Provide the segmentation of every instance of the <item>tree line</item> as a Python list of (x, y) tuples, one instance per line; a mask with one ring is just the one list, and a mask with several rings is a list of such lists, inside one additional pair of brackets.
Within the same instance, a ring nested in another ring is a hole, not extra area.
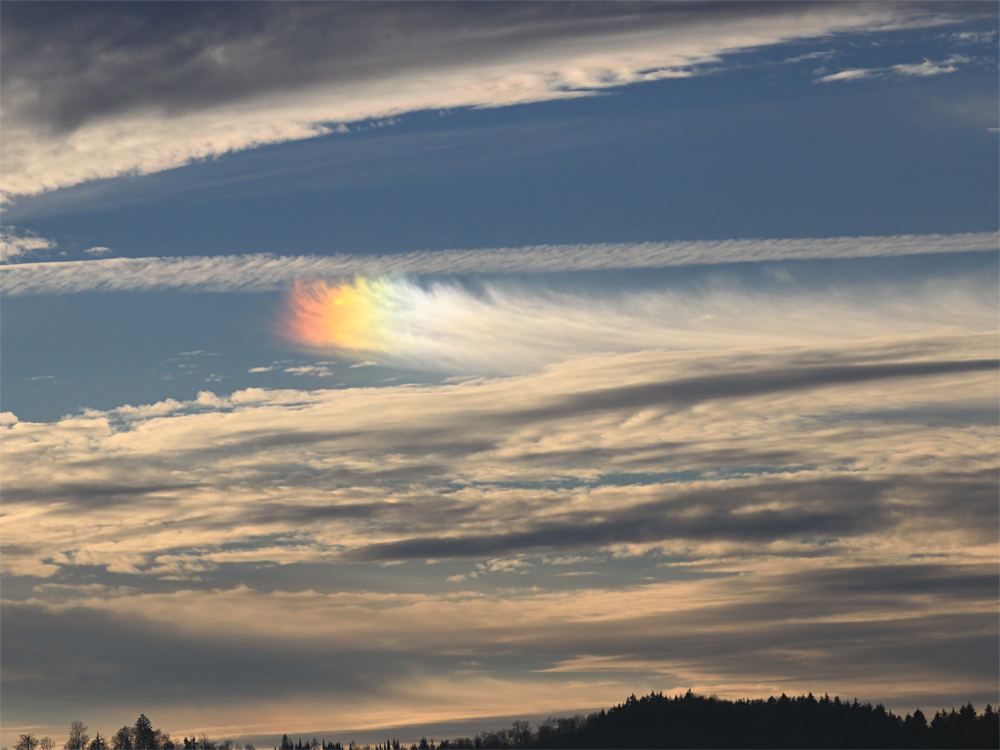
[[(930, 722), (919, 708), (901, 718), (879, 704), (842, 701), (837, 697), (805, 695), (791, 698), (784, 694), (778, 698), (729, 700), (697, 695), (690, 691), (673, 697), (654, 692), (640, 698), (632, 695), (622, 704), (587, 715), (548, 719), (533, 729), (528, 721), (515, 721), (509, 729), (482, 732), (474, 736), (436, 742), (424, 738), (408, 747), (395, 738), (373, 745), (343, 744), (316, 739), (293, 742), (286, 733), (276, 750), (483, 750), (497, 748), (595, 749), (600, 748), (846, 748), (1000, 748), (1000, 716), (989, 703), (980, 714), (970, 702), (958, 709), (937, 711)], [(99, 732), (91, 739), (83, 722), (73, 721), (64, 749), (69, 750), (255, 750), (250, 743), (239, 748), (231, 739), (217, 742), (204, 735), (174, 741), (141, 714), (133, 726), (123, 726), (107, 740)], [(13, 750), (54, 750), (53, 739), (24, 733)]]
[[(241, 749), (230, 739), (217, 742), (209, 738), (207, 734), (175, 741), (166, 733), (154, 728), (145, 714), (140, 714), (133, 726), (125, 725), (109, 737), (103, 736), (97, 731), (92, 739), (88, 732), (88, 726), (81, 721), (73, 721), (70, 726), (69, 736), (64, 745), (64, 750), (256, 750), (252, 744), (244, 744)], [(21, 734), (13, 750), (53, 750), (55, 743), (50, 737), (37, 738), (34, 734)]]
[(728, 700), (697, 695), (690, 691), (672, 698), (656, 692), (638, 699), (633, 695), (620, 705), (585, 716), (550, 718), (532, 730), (527, 722), (515, 722), (510, 729), (481, 733), (473, 737), (441, 741), (438, 750), (470, 750), (482, 748), (645, 748), (649, 750), (665, 748), (1000, 748), (1000, 717), (989, 703), (980, 714), (970, 702), (959, 709), (937, 711), (930, 723), (920, 708), (902, 718), (879, 704), (840, 701), (839, 697), (816, 698), (811, 694), (790, 698), (783, 693), (780, 698)]

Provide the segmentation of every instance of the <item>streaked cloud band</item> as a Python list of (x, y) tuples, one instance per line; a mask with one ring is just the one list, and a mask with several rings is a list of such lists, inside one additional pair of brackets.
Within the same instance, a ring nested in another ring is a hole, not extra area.
[(517, 248), (488, 248), (469, 250), (422, 251), (387, 255), (290, 256), (271, 254), (224, 256), (124, 258), (64, 262), (26, 263), (2, 267), (3, 295), (16, 295), (94, 292), (175, 290), (190, 292), (263, 292), (281, 290), (297, 279), (340, 277), (372, 273), (453, 274), (481, 273), (492, 274), (652, 268), (768, 261), (884, 257), (922, 254), (996, 251), (1000, 233), (980, 233), (789, 239), (752, 239), (658, 243), (540, 245)]

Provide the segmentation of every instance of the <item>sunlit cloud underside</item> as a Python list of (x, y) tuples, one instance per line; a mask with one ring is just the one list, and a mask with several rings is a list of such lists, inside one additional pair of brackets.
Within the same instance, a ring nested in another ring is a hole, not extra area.
[(286, 311), (277, 326), (283, 335), (304, 349), (392, 365), (453, 374), (517, 373), (589, 353), (621, 353), (646, 349), (707, 350), (777, 346), (812, 347), (862, 339), (995, 330), (996, 289), (985, 279), (971, 277), (819, 287), (802, 284), (786, 271), (778, 271), (767, 286), (753, 288), (723, 275), (690, 288), (639, 290), (613, 286), (600, 290), (557, 291), (538, 284), (492, 282), (474, 290), (453, 282), (419, 283), (401, 276), (298, 282), (288, 294)]

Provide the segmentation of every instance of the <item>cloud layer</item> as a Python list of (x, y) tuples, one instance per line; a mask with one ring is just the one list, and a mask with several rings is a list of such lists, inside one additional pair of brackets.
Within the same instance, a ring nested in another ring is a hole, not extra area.
[[(251, 389), (71, 415), (48, 425), (3, 418), (5, 634), (20, 646), (5, 662), (4, 700), (19, 716), (43, 718), (33, 706), (68, 705), (112, 726), (135, 699), (128, 685), (151, 671), (162, 677), (146, 695), (175, 733), (235, 733), (211, 722), (222, 713), (245, 733), (284, 732), (293, 707), (299, 727), (375, 727), (516, 711), (530, 695), (539, 711), (557, 712), (619, 700), (624, 690), (692, 688), (732, 696), (815, 690), (858, 694), (906, 710), (953, 700), (988, 701), (996, 685), (997, 357), (995, 307), (966, 279), (914, 289), (886, 285), (866, 307), (849, 295), (805, 300), (786, 290), (787, 305), (736, 295), (670, 299), (672, 314), (657, 320), (645, 302), (542, 296), (548, 311), (529, 317), (540, 345), (517, 350), (526, 298), (499, 292), (483, 298), (451, 287), (449, 307), (468, 332), (499, 317), (510, 330), (492, 347), (526, 357), (568, 337), (567, 325), (587, 309), (593, 316), (578, 324), (598, 341), (625, 339), (641, 317), (620, 322), (631, 306), (645, 315), (635, 348), (620, 354), (597, 346), (558, 350), (546, 367), (517, 376), (482, 377), (434, 385), (306, 391)], [(674, 349), (656, 339), (708, 305), (716, 311)], [(232, 678), (224, 695), (201, 677), (207, 672)], [(460, 330), (442, 328), (429, 341), (446, 341)]]
[(3, 295), (58, 294), (97, 291), (149, 291), (170, 289), (211, 292), (232, 291), (258, 292), (283, 290), (300, 279), (341, 277), (385, 273), (432, 274), (496, 274), (647, 268), (786, 260), (885, 257), (920, 254), (992, 251), (998, 249), (998, 233), (972, 233), (945, 235), (902, 235), (887, 237), (858, 237), (742, 240), (574, 245), (545, 245), (516, 248), (490, 248), (471, 250), (428, 251), (378, 255), (285, 256), (266, 254), (209, 257), (121, 258), (88, 261), (27, 263), (2, 268)]
[[(306, 246), (287, 240), (272, 254), (138, 258), (128, 236), (177, 219), (170, 193), (126, 216), (115, 207), (50, 207), (34, 233), (3, 227), (3, 281), (8, 412), (1, 413), (4, 746), (23, 732), (59, 737), (75, 718), (106, 734), (144, 712), (176, 738), (367, 728), (378, 735), (327, 734), (325, 739), (381, 741), (394, 725), (530, 712), (571, 713), (653, 689), (739, 697), (811, 691), (880, 701), (901, 712), (996, 700), (998, 673), (998, 337), (995, 233), (528, 246), (408, 252), (458, 244), (453, 201), (443, 222), (421, 208), (438, 178), (413, 168), (381, 206), (407, 234), (416, 215), (434, 230), (388, 255), (295, 255)], [(797, 213), (794, 192), (825, 204), (832, 232), (909, 231), (919, 227), (990, 228), (962, 171), (985, 141), (956, 143), (952, 120), (967, 94), (931, 87), (887, 120), (854, 87), (810, 82), (875, 77), (977, 82), (984, 61), (967, 46), (995, 41), (992, 17), (960, 30), (980, 9), (957, 3), (86, 3), (1, 3), (2, 198), (32, 195), (94, 179), (151, 172), (242, 149), (321, 135), (336, 140), (424, 109), (377, 159), (396, 168), (417, 148), (435, 110), (591, 97), (573, 146), (622, 141), (608, 125), (624, 113), (653, 140), (676, 115), (689, 125), (659, 139), (687, 161), (658, 162), (637, 147), (610, 159), (637, 176), (627, 195), (588, 158), (534, 163), (557, 187), (588, 180), (616, 199), (594, 213), (599, 239), (630, 223), (630, 194), (673, 227), (668, 236), (726, 236), (719, 219), (752, 183), (764, 222)], [(319, 208), (285, 189), (368, 201), (366, 166), (329, 181), (322, 165), (308, 187), (288, 173), (251, 197), (237, 191), (192, 213), (184, 227), (201, 253), (263, 198), (299, 217)], [(478, 201), (522, 236), (549, 205), (524, 193), (503, 134), (511, 118), (496, 114), (486, 173), (463, 161), (461, 177), (491, 184), (518, 203)], [(924, 215), (900, 179), (939, 195), (955, 177), (971, 211)], [(268, 319), (281, 328), (279, 295), (296, 287), (315, 293), (298, 299), (295, 342), (267, 340)], [(332, 213), (295, 237), (354, 242)], [(854, 188), (862, 178), (902, 207), (885, 215)], [(855, 140), (858, 105), (877, 119), (877, 139)], [(615, 96), (615, 87), (697, 75), (628, 96)], [(101, 404), (40, 423), (26, 417), (83, 403)], [(463, 212), (472, 248), (492, 232)], [(689, 174), (719, 187), (699, 207)], [(686, 229), (667, 220), (692, 208), (705, 214)], [(884, 146), (909, 155), (889, 163), (870, 156)], [(948, 119), (926, 117), (935, 90)], [(85, 261), (41, 263), (66, 249)], [(808, 117), (799, 94), (826, 102)], [(460, 152), (420, 151), (437, 164)], [(837, 110), (835, 128), (809, 118)], [(784, 127), (814, 138), (787, 143)], [(833, 150), (814, 164), (808, 146)]]
[(40, 236), (33, 232), (21, 230), (10, 225), (0, 228), (0, 260), (4, 263), (18, 263), (44, 251), (54, 249), (58, 245), (53, 241)]
[(898, 64), (883, 68), (845, 69), (833, 74), (826, 75), (816, 78), (817, 82), (849, 81), (880, 77), (887, 75), (926, 77), (956, 72), (958, 65), (967, 64), (973, 61), (969, 57), (957, 54), (940, 61), (925, 60), (920, 63)]
[(847, 4), (705, 5), (593, 3), (573, 7), (556, 4), (463, 4), (263, 3), (238, 7), (210, 2), (186, 6), (111, 6), (89, 3), (66, 7), (56, 16), (28, 4), (10, 4), (3, 8), (3, 193), (32, 194), (97, 178), (158, 171), (227, 152), (343, 130), (343, 124), (412, 111), (456, 107), (491, 107), (586, 95), (611, 87), (664, 78), (690, 76), (719, 63), (723, 55), (769, 45), (842, 33), (933, 26), (956, 21), (948, 12), (910, 4)]
[(559, 292), (503, 281), (472, 290), (456, 284), (437, 282), (421, 286), (405, 279), (363, 281), (338, 288), (351, 292), (318, 301), (324, 313), (318, 316), (300, 308), (300, 286), (290, 294), (290, 310), (281, 329), (306, 350), (395, 366), (453, 374), (516, 373), (590, 353), (621, 353), (648, 349), (679, 350), (729, 350), (744, 346), (809, 346), (877, 337), (995, 330), (997, 295), (991, 284), (966, 278), (909, 284), (821, 288), (798, 285), (790, 275), (753, 287), (717, 280), (694, 288)]

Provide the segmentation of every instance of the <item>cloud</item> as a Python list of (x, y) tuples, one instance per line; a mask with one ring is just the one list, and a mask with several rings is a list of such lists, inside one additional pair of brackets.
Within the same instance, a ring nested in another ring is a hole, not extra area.
[(90, 248), (83, 251), (85, 254), (97, 257), (108, 255), (112, 253), (112, 251), (110, 248), (102, 246), (96, 246)]
[[(527, 696), (532, 706), (555, 713), (617, 701), (634, 686), (682, 691), (688, 687), (731, 697), (827, 690), (849, 700), (855, 693), (904, 709), (975, 695), (980, 706), (995, 688), (995, 570), (987, 563), (887, 565), (864, 559), (854, 564), (798, 563), (798, 568), (767, 563), (754, 573), (711, 580), (661, 582), (615, 591), (593, 588), (512, 598), (475, 596), (466, 591), (435, 595), (256, 591), (245, 588), (153, 594), (92, 594), (64, 603), (40, 601), (4, 604), (8, 636), (23, 644), (5, 666), (17, 705), (39, 700), (49, 682), (34, 675), (49, 674), (78, 694), (78, 703), (108, 722), (131, 701), (127, 685), (150, 671), (162, 675), (148, 695), (159, 704), (158, 722), (178, 734), (219, 722), (210, 714), (228, 703), (261, 701), (236, 722), (243, 732), (281, 732), (291, 704), (305, 727), (385, 726), (448, 717), (427, 711), (444, 704), (456, 718), (522, 709)], [(220, 695), (207, 689), (203, 674), (228, 674), (234, 685)], [(852, 582), (880, 579), (905, 584), (860, 591)], [(454, 672), (472, 657), (481, 665), (473, 672)], [(282, 612), (283, 628), (275, 629), (265, 613)], [(528, 658), (511, 655), (512, 643)], [(350, 680), (328, 679), (330, 675), (352, 675)], [(394, 716), (383, 709), (391, 701)]]
[(112, 11), (94, 4), (60, 6), (57, 13), (14, 4), (3, 10), (3, 193), (32, 194), (99, 178), (158, 171), (231, 151), (343, 131), (347, 122), (386, 121), (406, 112), (464, 107), (492, 107), (589, 95), (611, 87), (693, 74), (730, 54), (770, 45), (837, 34), (935, 26), (959, 21), (959, 15), (903, 4), (720, 5), (714, 6), (589, 4), (570, 10), (556, 4), (398, 5), (282, 3), (227, 7), (191, 5), (165, 19), (156, 6), (134, 5)]
[(283, 371), (290, 374), (298, 376), (304, 376), (327, 377), (331, 376), (335, 373), (327, 367), (318, 365), (303, 365), (301, 366), (286, 367)]
[(922, 63), (908, 64), (899, 64), (882, 68), (860, 69), (849, 69), (816, 78), (816, 82), (848, 81), (880, 77), (888, 75), (925, 77), (956, 72), (959, 64), (968, 64), (972, 62), (971, 58), (960, 55), (952, 55), (946, 59), (937, 62), (926, 59)]
[(981, 32), (967, 31), (954, 33), (949, 35), (948, 39), (953, 42), (960, 45), (973, 44), (984, 44), (991, 43), (997, 34), (996, 30), (985, 32)]
[(816, 51), (799, 55), (794, 57), (786, 58), (783, 62), (787, 64), (793, 64), (805, 61), (814, 60), (827, 60), (837, 55), (836, 50), (830, 50)]
[(19, 263), (26, 259), (43, 251), (56, 248), (57, 244), (51, 240), (40, 236), (33, 232), (26, 230), (20, 230), (13, 226), (9, 225), (0, 228), (0, 260), (4, 263)]
[[(846, 81), (873, 77), (877, 74), (877, 70), (873, 69), (846, 69), (834, 74), (825, 75), (816, 79), (819, 82)], [(816, 70), (825, 72), (826, 68), (821, 68)]]
[[(108, 566), (134, 575), (157, 569), (162, 556), (194, 563), (384, 561), (462, 557), (508, 557), (513, 553), (679, 544), (685, 549), (762, 551), (785, 545), (804, 550), (821, 550), (826, 539), (876, 539), (891, 529), (945, 550), (991, 536), (996, 528), (982, 521), (995, 513), (995, 427), (957, 418), (952, 423), (925, 422), (914, 409), (925, 403), (995, 414), (995, 334), (923, 339), (907, 336), (808, 352), (761, 348), (755, 355), (651, 352), (573, 360), (538, 374), (443, 385), (303, 392), (250, 389), (224, 397), (205, 392), (194, 401), (71, 416), (50, 425), (14, 421), (4, 428), (5, 542), (35, 551), (6, 565)], [(607, 480), (631, 474), (627, 487)]]
[[(441, 281), (422, 285), (397, 277), (358, 284), (350, 296), (361, 299), (350, 341), (306, 338), (302, 348), (394, 366), (450, 374), (516, 373), (590, 353), (631, 352), (651, 348), (674, 350), (723, 350), (743, 345), (802, 346), (886, 335), (901, 335), (961, 329), (985, 331), (995, 329), (995, 289), (981, 280), (935, 281), (922, 284), (887, 284), (822, 287), (814, 284), (800, 285), (793, 274), (751, 287), (721, 279), (686, 288), (557, 291), (540, 286), (502, 280), (474, 288)], [(684, 385), (686, 394), (708, 389), (711, 380)], [(300, 341), (294, 324), (284, 326), (293, 341)], [(601, 401), (591, 392), (587, 409)], [(341, 324), (333, 319), (325, 322), (336, 330)], [(344, 310), (333, 306), (333, 318)], [(748, 380), (738, 387), (756, 387)]]
[[(45, 727), (41, 706), (69, 704), (103, 732), (133, 710), (135, 681), (157, 674), (144, 698), (156, 706), (156, 723), (175, 734), (281, 733), (293, 706), (302, 728), (383, 726), (521, 711), (526, 703), (555, 714), (619, 701), (631, 691), (693, 689), (732, 697), (826, 690), (911, 711), (917, 705), (991, 701), (996, 686), (997, 338), (971, 310), (981, 303), (966, 278), (902, 302), (901, 286), (870, 293), (881, 302), (855, 310), (855, 298), (815, 314), (837, 322), (839, 337), (816, 337), (808, 324), (781, 339), (719, 336), (719, 349), (590, 351), (526, 374), (434, 384), (310, 391), (254, 389), (71, 415), (47, 424), (3, 416), (5, 639), (16, 646), (4, 663), (5, 710)], [(737, 298), (732, 309), (757, 316), (759, 303)], [(731, 324), (717, 314), (702, 339)], [(573, 564), (575, 576), (552, 575), (556, 564)], [(223, 688), (205, 674), (229, 676)]]
[(4, 295), (55, 294), (102, 291), (152, 291), (169, 289), (210, 292), (229, 291), (259, 292), (283, 290), (299, 279), (344, 277), (359, 274), (399, 273), (420, 274), (496, 274), (644, 268), (826, 258), (887, 257), (915, 254), (996, 251), (999, 236), (996, 232), (943, 235), (901, 235), (886, 237), (859, 237), (705, 241), (662, 243), (632, 243), (577, 245), (554, 245), (466, 250), (424, 251), (376, 256), (344, 255), (322, 256), (282, 256), (267, 254), (205, 257), (129, 258), (37, 264), (20, 264), (2, 269)]
[(132, 484), (125, 486), (80, 483), (64, 485), (50, 485), (44, 493), (28, 488), (13, 489), (5, 494), (5, 499), (11, 503), (33, 503), (44, 499), (60, 501), (68, 501), (81, 506), (91, 506), (96, 505), (105, 506), (129, 502), (129, 498), (140, 496), (161, 495), (166, 492), (193, 488), (194, 484), (138, 485)]
[(925, 59), (922, 63), (914, 64), (899, 64), (891, 66), (890, 70), (900, 75), (924, 77), (955, 72), (958, 64), (967, 64), (971, 62), (970, 58), (959, 55), (953, 55), (945, 60), (936, 62)]

